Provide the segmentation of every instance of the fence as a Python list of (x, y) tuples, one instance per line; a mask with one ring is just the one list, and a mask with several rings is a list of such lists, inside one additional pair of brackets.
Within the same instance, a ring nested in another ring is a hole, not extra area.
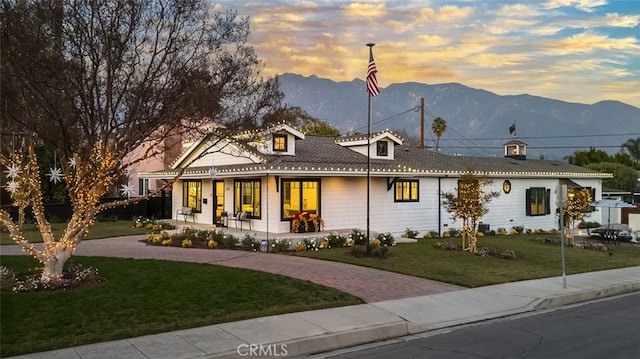
[[(150, 218), (164, 219), (168, 219), (172, 218), (171, 198), (171, 193), (164, 193), (162, 196), (154, 197), (135, 203), (108, 209), (102, 212), (98, 215), (98, 219), (106, 219), (129, 220), (139, 216)], [(45, 204), (45, 214), (48, 220), (52, 222), (64, 222), (70, 220), (73, 210), (72, 204), (70, 202), (62, 204)], [(11, 205), (1, 207), (9, 212), (13, 219), (17, 221), (18, 213), (17, 207)], [(117, 200), (122, 200), (122, 198), (103, 198), (100, 203), (105, 203)], [(29, 207), (25, 212), (26, 218), (33, 219), (33, 213)]]

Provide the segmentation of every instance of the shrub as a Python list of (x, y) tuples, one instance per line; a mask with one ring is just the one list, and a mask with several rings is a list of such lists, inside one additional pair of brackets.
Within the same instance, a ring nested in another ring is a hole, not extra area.
[(260, 245), (252, 235), (248, 234), (246, 234), (241, 241), (241, 245), (243, 249), (250, 251), (256, 251), (258, 250)]
[(435, 248), (447, 250), (458, 250), (458, 246), (454, 243), (449, 241), (443, 241), (441, 242), (439, 241), (434, 244), (434, 246)]
[(383, 258), (385, 258), (387, 254), (389, 251), (389, 246), (381, 246), (374, 248), (372, 252), (373, 254), (374, 255)]
[(291, 246), (291, 242), (285, 239), (277, 239), (272, 242), (271, 251), (274, 253), (278, 253), (288, 251)]
[(372, 240), (370, 246), (371, 244), (371, 248), (379, 248), (381, 246), (381, 242), (378, 238)]
[(208, 248), (214, 249), (217, 248), (218, 244), (218, 242), (213, 239), (209, 239), (207, 243)]
[(313, 251), (317, 251), (320, 247), (320, 245), (318, 244), (316, 239), (314, 238), (308, 239), (310, 238), (304, 238), (303, 240), (306, 250)]
[(500, 254), (500, 258), (502, 259), (509, 260), (513, 260), (517, 259), (517, 257), (515, 251), (510, 249), (507, 249)]
[(513, 226), (512, 229), (512, 234), (520, 234), (524, 233), (524, 227), (522, 226)]
[(419, 235), (419, 231), (409, 228), (407, 228), (404, 233), (403, 237), (408, 238), (415, 239)]
[(354, 245), (351, 250), (351, 254), (355, 257), (359, 258), (363, 256), (367, 253), (367, 249), (365, 245)]
[(348, 238), (353, 241), (353, 245), (367, 245), (368, 241), (367, 237), (361, 230), (357, 229), (353, 229), (351, 233), (352, 234), (349, 234)]
[(483, 247), (479, 249), (475, 254), (481, 257), (493, 257), (497, 256), (498, 252), (495, 248), (491, 247)]
[(502, 236), (507, 234), (507, 232), (505, 228), (501, 227), (499, 228), (498, 229), (497, 234)]
[(305, 251), (306, 249), (306, 245), (304, 243), (298, 242), (297, 242), (294, 247), (294, 249), (296, 252)]
[(376, 237), (376, 239), (380, 242), (380, 246), (394, 246), (395, 244), (395, 239), (391, 233), (387, 232), (385, 233), (379, 233)]
[(328, 247), (333, 248), (339, 248), (344, 247), (348, 244), (347, 237), (344, 235), (340, 234), (336, 232), (331, 233), (325, 237), (328, 242)]
[(443, 238), (449, 238), (451, 237), (451, 233), (448, 231), (444, 232), (443, 233)]
[(193, 245), (192, 240), (187, 238), (186, 238), (181, 241), (181, 246), (185, 248), (191, 248)]
[(222, 237), (218, 240), (217, 241), (221, 247), (229, 249), (233, 249), (237, 246), (238, 242), (238, 238), (234, 236), (227, 234), (226, 235), (222, 235)]
[(453, 228), (449, 228), (447, 232), (449, 235), (449, 237), (456, 237), (460, 236), (460, 230)]

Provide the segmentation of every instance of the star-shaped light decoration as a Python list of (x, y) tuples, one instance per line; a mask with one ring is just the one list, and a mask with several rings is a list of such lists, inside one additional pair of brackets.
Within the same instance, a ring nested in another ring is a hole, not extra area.
[(77, 165), (77, 159), (75, 155), (68, 161), (68, 166), (71, 168), (75, 168)]
[(12, 180), (8, 182), (7, 183), (6, 188), (10, 193), (14, 193), (19, 190), (19, 185), (16, 181)]
[(3, 172), (5, 172), (9, 178), (16, 178), (20, 176), (21, 170), (19, 166), (15, 164), (10, 165), (12, 166), (7, 166), (7, 170)]
[(57, 184), (57, 183), (62, 181), (63, 177), (63, 176), (62, 172), (60, 168), (54, 167), (56, 168), (50, 168), (50, 170), (48, 174), (45, 175), (49, 177), (49, 181), (54, 183)]
[(130, 196), (135, 194), (135, 189), (133, 185), (129, 184), (122, 184), (121, 187), (120, 191), (123, 196), (125, 196), (130, 197)]

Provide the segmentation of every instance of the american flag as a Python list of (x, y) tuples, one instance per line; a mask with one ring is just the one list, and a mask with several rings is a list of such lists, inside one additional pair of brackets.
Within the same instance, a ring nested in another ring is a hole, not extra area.
[(367, 91), (371, 96), (375, 96), (379, 94), (379, 90), (376, 75), (377, 71), (373, 55), (372, 49), (370, 46), (370, 57), (366, 79)]

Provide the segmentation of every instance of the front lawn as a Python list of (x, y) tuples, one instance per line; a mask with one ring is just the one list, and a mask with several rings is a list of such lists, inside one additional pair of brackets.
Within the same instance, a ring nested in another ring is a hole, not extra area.
[[(140, 260), (93, 257), (73, 257), (70, 261), (97, 268), (107, 282), (92, 288), (58, 292), (4, 293), (0, 294), (0, 353), (1, 357), (119, 339), (271, 315), (349, 305), (362, 304), (361, 300), (348, 294), (308, 282), (261, 272), (210, 265), (154, 260)], [(25, 256), (0, 256), (1, 264), (22, 273), (38, 264), (33, 258)]]
[[(478, 241), (478, 248), (489, 246), (502, 252), (508, 249), (514, 250), (517, 256), (516, 260), (506, 260), (489, 257), (485, 258), (464, 252), (439, 249), (433, 246), (437, 242), (450, 241), (460, 246), (460, 238), (421, 239), (416, 243), (400, 243), (391, 248), (386, 258), (372, 257), (355, 257), (351, 255), (351, 247), (298, 252), (298, 255), (365, 266), (436, 280), (468, 287), (476, 287), (500, 283), (562, 275), (560, 245), (539, 243), (537, 239), (544, 236), (550, 237), (555, 235), (541, 235), (525, 234), (518, 235), (481, 237)], [(569, 247), (565, 248), (566, 258), (566, 273), (571, 274), (634, 266), (640, 266), (640, 246), (626, 244), (618, 246), (607, 245), (609, 251), (596, 251)]]

